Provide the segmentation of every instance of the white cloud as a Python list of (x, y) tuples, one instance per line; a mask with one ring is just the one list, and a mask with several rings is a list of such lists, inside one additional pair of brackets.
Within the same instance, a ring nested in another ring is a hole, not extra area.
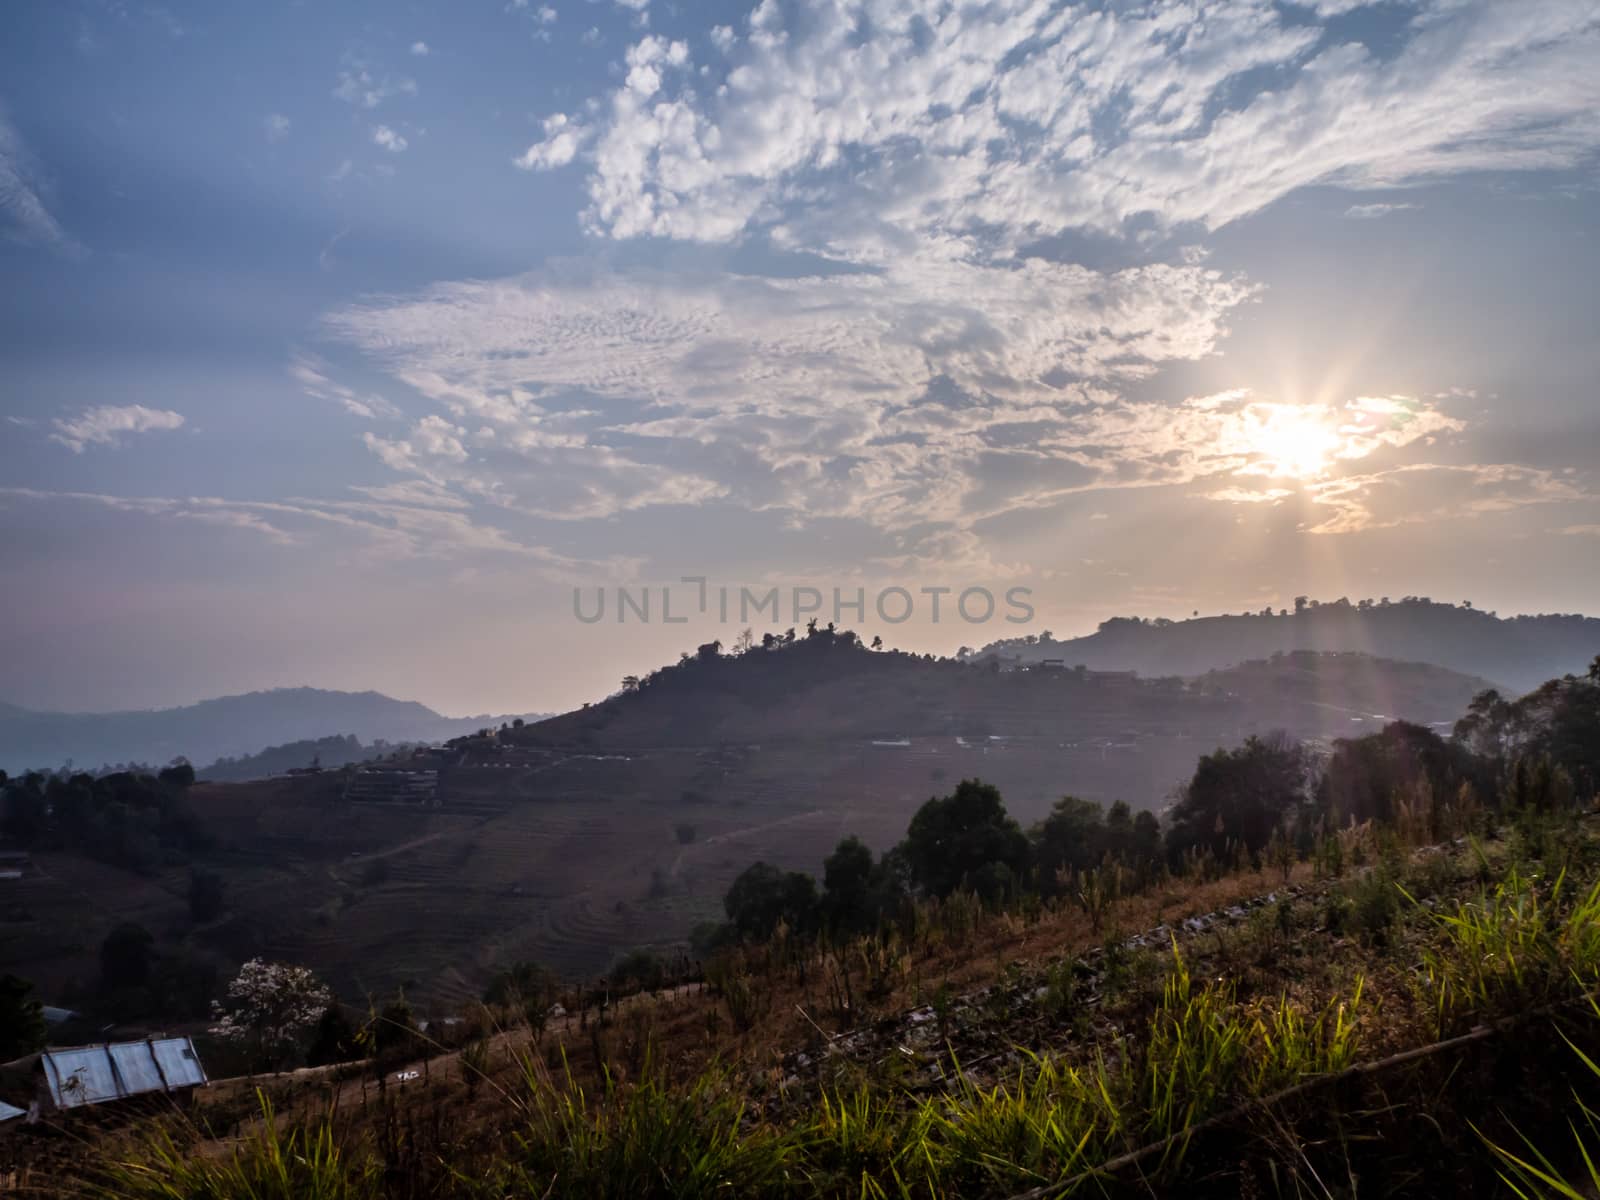
[(630, 50), (626, 80), (603, 100), (586, 223), (602, 234), (725, 241), (780, 224), (803, 245), (845, 258), (879, 262), (895, 238), (956, 237), (983, 253), (1005, 253), (1039, 236), (1079, 227), (1119, 234), (1133, 218), (1217, 228), (1310, 183), (1376, 188), (1468, 170), (1567, 166), (1584, 160), (1600, 142), (1593, 63), (1600, 52), (1600, 19), (1584, 0), (1531, 0), (1517, 5), (1451, 0), (1409, 27), (1397, 52), (1381, 56), (1292, 20), (1266, 0), (1195, 10), (1167, 5), (1067, 8), (1032, 0), (965, 6), (930, 0), (887, 8), (873, 0), (834, 0), (819, 11), (759, 6), (722, 86), (708, 91), (674, 79), (657, 59), (661, 38), (645, 38)]
[(546, 25), (555, 23), (558, 18), (557, 10), (548, 5), (543, 5), (537, 11), (535, 15), (539, 22)]
[(407, 139), (387, 125), (377, 125), (372, 132), (372, 142), (391, 153), (399, 153), (405, 151), (409, 145)]
[(410, 54), (418, 57), (426, 57), (431, 53), (429, 45), (424, 41), (419, 40), (412, 43), (410, 50)]
[(1341, 15), (1364, 8), (1373, 7), (1381, 3), (1408, 3), (1408, 0), (1289, 0), (1297, 7), (1311, 10), (1318, 18), (1326, 18)]
[(314, 355), (297, 354), (290, 360), (289, 373), (309, 396), (337, 403), (351, 414), (364, 419), (400, 419), (403, 414), (390, 402), (376, 393), (361, 393), (330, 378), (328, 365)]
[(533, 144), (513, 162), (520, 168), (526, 170), (542, 170), (559, 168), (572, 162), (589, 135), (589, 131), (565, 114), (559, 113), (547, 118), (541, 123), (546, 138)]
[(1421, 206), (1413, 203), (1369, 203), (1353, 205), (1346, 209), (1343, 215), (1349, 219), (1375, 219), (1396, 212), (1420, 209)]
[[(419, 426), (408, 439), (367, 439), (372, 451), (397, 470), (441, 481), (473, 479), (497, 487), (503, 502), (549, 515), (602, 515), (644, 505), (737, 496), (746, 504), (810, 514), (859, 515), (881, 527), (968, 519), (985, 504), (978, 476), (985, 455), (1020, 454), (1067, 464), (1057, 475), (1087, 483), (1109, 464), (1085, 444), (1116, 434), (1115, 397), (1099, 383), (1143, 378), (1160, 362), (1208, 355), (1223, 332), (1226, 313), (1255, 294), (1250, 285), (1201, 267), (1150, 266), (1107, 275), (1076, 266), (1033, 261), (1008, 267), (909, 261), (884, 274), (772, 279), (744, 276), (539, 276), (489, 283), (454, 284), (334, 313), (328, 326), (448, 414), (448, 428)], [(1140, 430), (1162, 431), (1161, 414), (1141, 414)], [(460, 452), (475, 444), (481, 457), (466, 465)]]
[(80, 453), (90, 444), (117, 446), (123, 435), (177, 429), (185, 425), (185, 418), (177, 412), (150, 408), (137, 404), (123, 406), (99, 406), (88, 409), (75, 418), (54, 420), (55, 433), (51, 434), (51, 439), (65, 445), (75, 453)]
[(1332, 511), (1306, 531), (1315, 534), (1344, 534), (1505, 513), (1535, 505), (1593, 502), (1595, 494), (1576, 478), (1553, 471), (1516, 464), (1453, 464), (1415, 463), (1381, 471), (1327, 480), (1309, 489), (1315, 504)]
[(38, 170), (15, 128), (0, 108), (0, 221), (0, 230), (8, 240), (24, 244), (43, 246), (74, 257), (83, 254), (83, 247), (66, 232), (46, 206), (42, 194), (44, 189)]

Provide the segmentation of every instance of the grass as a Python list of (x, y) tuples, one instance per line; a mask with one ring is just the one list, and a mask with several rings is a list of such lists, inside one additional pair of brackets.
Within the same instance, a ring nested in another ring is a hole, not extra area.
[(1433, 1000), (1439, 1037), (1476, 1020), (1523, 1011), (1583, 992), (1600, 980), (1600, 879), (1575, 902), (1565, 905), (1563, 894), (1568, 878), (1564, 869), (1543, 893), (1539, 879), (1513, 866), (1502, 882), (1467, 902), (1457, 902), (1453, 912), (1432, 911), (1441, 935), (1423, 954), (1424, 980)]
[[(377, 1121), (325, 1114), (286, 1128), (264, 1103), (260, 1130), (242, 1142), (196, 1154), (193, 1143), (156, 1124), (90, 1180), (90, 1196), (214, 1198), (439, 1196), (447, 1200), (624, 1195), (683, 1198), (771, 1195), (869, 1198), (1008, 1197), (1037, 1186), (1099, 1193), (1106, 1164), (1132, 1165), (1158, 1195), (1207, 1179), (1271, 1178), (1288, 1191), (1325, 1192), (1304, 1182), (1313, 1156), (1379, 1154), (1377, 1133), (1348, 1139), (1342, 1125), (1310, 1134), (1336, 1096), (1336, 1122), (1384, 1121), (1414, 1110), (1443, 1128), (1450, 1105), (1495, 1101), (1445, 1075), (1427, 1091), (1403, 1078), (1363, 1091), (1354, 1069), (1477, 1023), (1593, 993), (1600, 969), (1600, 884), (1511, 859), (1501, 844), (1472, 850), (1487, 886), (1442, 854), (1406, 872), (1389, 862), (1298, 899), (1295, 912), (1265, 908), (1261, 918), (1159, 949), (1128, 950), (1109, 937), (1096, 976), (1073, 977), (1086, 960), (1056, 956), (1032, 978), (1011, 962), (981, 999), (940, 986), (924, 1031), (938, 1042), (904, 1045), (865, 1010), (848, 1031), (807, 1033), (808, 1068), (773, 1059), (774, 983), (806, 969), (797, 959), (770, 966), (750, 957), (681, 1021), (703, 1031), (705, 1013), (741, 1010), (751, 1028), (736, 1039), (700, 1038), (729, 1060), (708, 1065), (654, 1043), (656, 1024), (630, 1041), (627, 1009), (590, 1030), (597, 1067), (587, 1083), (556, 1040), (548, 1061), (522, 1050), (517, 1080), (484, 1088), (474, 1140), (427, 1142), (412, 1096), (384, 1098)], [(990, 929), (957, 902), (894, 953), (894, 971), (938, 978), (929, 954), (955, 955), (948, 942), (983, 944)], [(1561, 1195), (1558, 1166), (1501, 1124), (1479, 1157), (1523, 1195)], [(1573, 1147), (1600, 1147), (1599, 1111), (1574, 1094)], [(381, 1127), (405, 1130), (411, 1190), (401, 1192)], [(1347, 899), (1348, 928), (1313, 929), (1325, 893)], [(875, 971), (854, 949), (842, 954), (860, 983)], [(1519, 1104), (1554, 1089), (1537, 1084), (1504, 1094)]]
[[(1513, 1127), (1512, 1131), (1521, 1145), (1515, 1150), (1481, 1133), (1480, 1137), (1500, 1163), (1500, 1178), (1510, 1191), (1524, 1200), (1532, 1200), (1536, 1197), (1562, 1197), (1568, 1200), (1589, 1200), (1600, 1192), (1600, 1111), (1574, 1087), (1567, 1124), (1572, 1144), (1564, 1165), (1557, 1164), (1533, 1140)], [(1563, 1038), (1581, 1064), (1583, 1081), (1593, 1089), (1600, 1088), (1600, 1067), (1592, 1057), (1563, 1034)], [(1592, 996), (1588, 998), (1591, 1015), (1600, 1019), (1600, 1005)]]
[(221, 1156), (199, 1156), (175, 1140), (169, 1127), (161, 1124), (147, 1131), (131, 1157), (111, 1159), (92, 1177), (86, 1190), (90, 1195), (125, 1197), (129, 1200), (369, 1200), (380, 1195), (380, 1169), (374, 1160), (347, 1152), (341, 1145), (330, 1117), (299, 1128), (281, 1129), (270, 1101), (258, 1091), (263, 1118), (259, 1131)]

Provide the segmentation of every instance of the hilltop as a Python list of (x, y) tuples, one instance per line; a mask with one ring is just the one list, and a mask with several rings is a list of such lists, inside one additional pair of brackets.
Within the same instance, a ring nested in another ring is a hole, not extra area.
[(1045, 668), (1037, 655), (1025, 670), (991, 655), (970, 662), (865, 648), (851, 633), (817, 629), (810, 635), (728, 655), (714, 642), (647, 676), (626, 678), (620, 690), (601, 703), (507, 732), (501, 741), (521, 747), (579, 745), (613, 750), (795, 741), (890, 740), (912, 737), (1086, 740), (1206, 730), (1282, 726), (1305, 736), (1348, 733), (1348, 722), (1403, 715), (1420, 723), (1455, 720), (1475, 693), (1496, 685), (1487, 679), (1420, 662), (1392, 661), (1359, 653), (1281, 653), (1185, 679), (1170, 671), (1147, 679), (1126, 671), (1077, 667)]
[(977, 657), (1027, 662), (1056, 659), (1098, 670), (1132, 670), (1144, 675), (1196, 675), (1279, 653), (1304, 650), (1365, 653), (1384, 658), (1430, 663), (1466, 674), (1492, 679), (1513, 690), (1528, 691), (1546, 679), (1584, 671), (1600, 643), (1600, 619), (1573, 614), (1502, 617), (1464, 605), (1442, 604), (1423, 598), (1319, 602), (1301, 596), (1293, 609), (1176, 620), (1119, 617), (1104, 621), (1093, 635), (1058, 641), (1048, 634), (996, 641), (977, 652)]
[(114, 763), (164, 764), (180, 756), (197, 763), (254, 754), (266, 747), (334, 735), (353, 736), (365, 742), (437, 742), (511, 719), (507, 716), (446, 717), (419, 703), (394, 699), (374, 691), (353, 692), (295, 687), (231, 695), (174, 708), (97, 713), (40, 712), (0, 703), (0, 768), (13, 773), (32, 768), (53, 769), (68, 761), (83, 770)]

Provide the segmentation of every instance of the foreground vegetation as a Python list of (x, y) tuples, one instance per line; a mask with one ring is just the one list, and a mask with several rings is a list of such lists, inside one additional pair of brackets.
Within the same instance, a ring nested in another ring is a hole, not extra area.
[[(1580, 813), (1508, 812), (1497, 836), (1408, 851), (1390, 832), (1370, 825), (1345, 839), (1352, 864), (1333, 875), (1302, 864), (1287, 885), (1270, 865), (1210, 882), (1173, 882), (1172, 918), (1156, 937), (1128, 937), (1119, 925), (1169, 908), (1161, 896), (1118, 899), (1097, 945), (1081, 907), (1051, 900), (1036, 910), (984, 910), (967, 892), (919, 903), (917, 928), (829, 946), (770, 942), (728, 956), (716, 984), (690, 998), (644, 996), (560, 1029), (520, 1028), (433, 1063), (427, 1083), (356, 1098), (338, 1083), (298, 1096), (284, 1083), (134, 1127), (61, 1191), (79, 1195), (151, 1197), (671, 1196), (750, 1195), (929, 1197), (1129, 1193), (1348, 1195), (1500, 1194), (1510, 1179), (1528, 1195), (1563, 1194), (1548, 1180), (1583, 1180), (1583, 1157), (1566, 1126), (1567, 1109), (1581, 1135), (1600, 1102), (1600, 1019), (1591, 1008), (1600, 969), (1600, 843)], [(1005, 939), (1063, 949), (1004, 961), (981, 987), (955, 992), (943, 978)], [(1247, 895), (1255, 888), (1278, 896), (1231, 920), (1176, 919), (1213, 895)], [(812, 1031), (773, 1057), (783, 1009), (799, 1005)]]
[(141, 1197), (858, 1196), (1046, 1196), (1109, 1192), (1220, 1195), (1584, 1194), (1600, 1099), (1600, 836), (1590, 828), (1598, 669), (1511, 704), (1484, 695), (1450, 741), (1408, 725), (1340, 744), (1315, 775), (1299, 747), (1271, 738), (1205, 757), (1165, 828), (1068, 798), (1031, 832), (1011, 822), (995, 789), (970, 780), (919, 811), (901, 846), (878, 858), (848, 839), (830, 859), (822, 882), (756, 865), (735, 883), (701, 980), (685, 985), (639, 955), (586, 995), (525, 964), (498, 977), (457, 1052), (430, 1057), (401, 1002), (332, 1039), (370, 1058), (310, 1079), (215, 1090), (195, 1112), (136, 1123), (97, 1141), (93, 1160), (62, 1163), (45, 1182), (59, 1194)]

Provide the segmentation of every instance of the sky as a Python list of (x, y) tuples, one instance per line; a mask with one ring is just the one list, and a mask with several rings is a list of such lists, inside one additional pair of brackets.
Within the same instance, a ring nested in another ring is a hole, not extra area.
[(1086, 633), (1111, 615), (1160, 617), (1284, 607), (1296, 596), (1424, 595), (1508, 613), (1592, 611), (1600, 557), (1600, 71), (1600, 6), (1592, 0), (1340, 0), (1197, 2), (489, 0), (154, 5), (134, 0), (15, 0), (0, 18), (0, 460), (1, 700), (47, 710), (147, 708), (276, 685), (376, 689), (454, 714), (569, 708), (704, 641), (820, 617), (910, 649), (945, 652), (1027, 632)]

